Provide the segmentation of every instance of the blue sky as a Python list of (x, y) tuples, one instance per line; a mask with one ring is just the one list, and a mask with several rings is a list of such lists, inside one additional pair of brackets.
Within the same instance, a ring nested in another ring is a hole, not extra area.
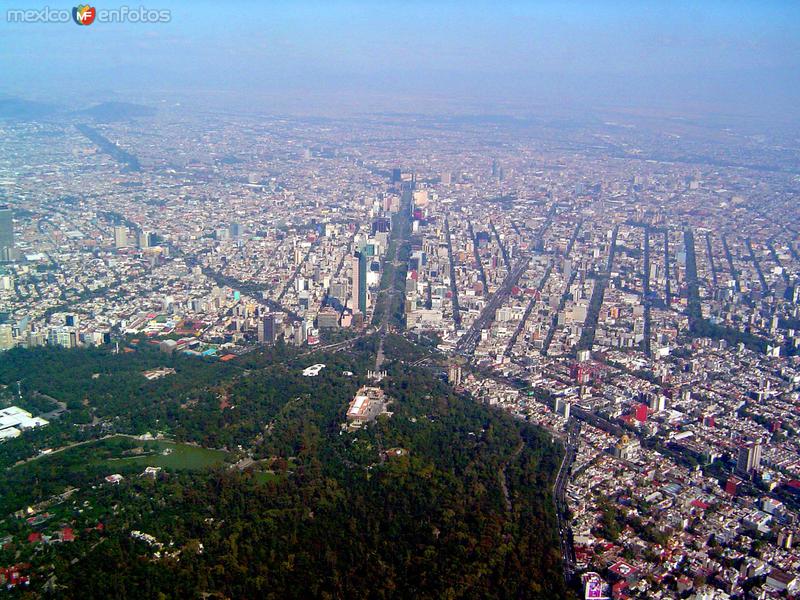
[[(164, 24), (13, 24), (4, 21), (7, 8), (62, 8), (49, 0), (40, 3), (4, 1), (0, 26), (0, 93), (40, 99), (57, 96), (85, 101), (108, 96), (179, 95), (184, 97), (273, 98), (284, 96), (319, 104), (335, 98), (340, 106), (354, 110), (396, 105), (406, 110), (452, 105), (494, 112), (529, 107), (653, 107), (688, 112), (731, 112), (765, 116), (796, 111), (800, 97), (800, 2), (714, 2), (602, 2), (322, 2), (174, 2), (155, 0), (140, 3), (150, 9), (170, 8), (173, 20)], [(93, 5), (99, 9), (120, 7), (123, 3)]]

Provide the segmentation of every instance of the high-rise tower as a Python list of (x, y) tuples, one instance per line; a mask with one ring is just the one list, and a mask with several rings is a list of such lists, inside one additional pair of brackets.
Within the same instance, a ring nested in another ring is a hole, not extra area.
[(367, 287), (366, 280), (367, 270), (366, 253), (363, 249), (356, 252), (352, 259), (352, 285), (351, 283), (353, 306), (353, 310), (362, 314), (366, 314), (367, 306)]
[(13, 260), (14, 239), (13, 222), (13, 210), (7, 205), (0, 205), (0, 261), (8, 261)]

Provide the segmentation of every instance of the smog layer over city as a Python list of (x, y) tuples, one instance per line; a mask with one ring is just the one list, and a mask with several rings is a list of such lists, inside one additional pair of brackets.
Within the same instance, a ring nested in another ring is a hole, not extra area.
[(0, 15), (0, 597), (40, 599), (624, 599), (759, 600), (800, 598), (800, 4), (792, 1), (365, 1), (183, 2), (73, 6), (8, 0)]

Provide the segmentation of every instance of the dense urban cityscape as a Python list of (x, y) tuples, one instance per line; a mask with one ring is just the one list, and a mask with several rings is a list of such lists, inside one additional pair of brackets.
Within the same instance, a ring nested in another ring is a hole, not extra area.
[[(771, 597), (800, 590), (797, 520), (800, 485), (800, 361), (800, 271), (795, 154), (775, 141), (728, 132), (729, 144), (703, 146), (701, 132), (686, 123), (667, 124), (665, 132), (611, 122), (577, 132), (546, 122), (445, 121), (382, 116), (356, 121), (190, 117), (164, 108), (159, 115), (88, 125), (50, 122), (4, 123), (2, 132), (3, 250), (1, 346), (12, 347), (117, 345), (135, 337), (156, 340), (161, 351), (228, 360), (279, 340), (304, 348), (345, 342), (384, 327), (436, 346), (434, 355), (414, 368), (442, 368), (455, 388), (544, 428), (574, 447), (556, 500), (561, 503), (565, 575), (606, 591), (600, 597), (694, 598)], [(3, 439), (48, 422), (20, 409), (4, 409)], [(680, 139), (664, 150), (662, 136)]]
[(285, 3), (216, 5), (165, 1), (160, 6), (45, 8), (24, 2), (4, 10), (0, 89), (0, 587), (14, 598), (303, 599), (759, 600), (800, 598), (800, 140), (798, 133), (800, 10), (794, 3), (575, 2)]

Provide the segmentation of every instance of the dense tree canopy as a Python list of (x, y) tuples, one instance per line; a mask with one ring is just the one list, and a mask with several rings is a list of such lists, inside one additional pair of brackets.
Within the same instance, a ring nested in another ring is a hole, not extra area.
[[(73, 514), (68, 524), (88, 531), (97, 520), (105, 523), (103, 532), (81, 533), (76, 544), (48, 550), (33, 561), (41, 577), (56, 575), (47, 593), (62, 598), (264, 598), (560, 598), (564, 593), (550, 491), (562, 450), (542, 431), (456, 393), (432, 375), (394, 360), (382, 385), (391, 401), (387, 414), (359, 432), (341, 429), (348, 401), (364, 380), (376, 341), (369, 338), (349, 351), (304, 356), (283, 346), (224, 364), (164, 355), (144, 347), (117, 356), (100, 350), (61, 351), (49, 349), (9, 352), (0, 365), (0, 383), (20, 381), (25, 393), (37, 392), (90, 410), (95, 425), (73, 425), (68, 419), (0, 446), (8, 477), (0, 486), (0, 502), (7, 513), (75, 485), (78, 497), (94, 510)], [(165, 470), (155, 480), (139, 477), (132, 467), (118, 486), (102, 485), (104, 454), (121, 448), (86, 445), (15, 466), (14, 462), (30, 455), (31, 448), (122, 432), (134, 434), (162, 430), (174, 438), (231, 451), (231, 461), (247, 455), (256, 462), (243, 469), (222, 465), (210, 470)], [(153, 382), (142, 378), (141, 371), (160, 365), (172, 366), (176, 373)], [(157, 559), (153, 547), (130, 536), (131, 530), (146, 531), (164, 544)], [(318, 361), (327, 365), (317, 378), (302, 377), (302, 368)], [(400, 340), (387, 340), (389, 347), (408, 350)], [(509, 491), (508, 503), (504, 497), (501, 478)], [(42, 580), (29, 593), (40, 594)]]

